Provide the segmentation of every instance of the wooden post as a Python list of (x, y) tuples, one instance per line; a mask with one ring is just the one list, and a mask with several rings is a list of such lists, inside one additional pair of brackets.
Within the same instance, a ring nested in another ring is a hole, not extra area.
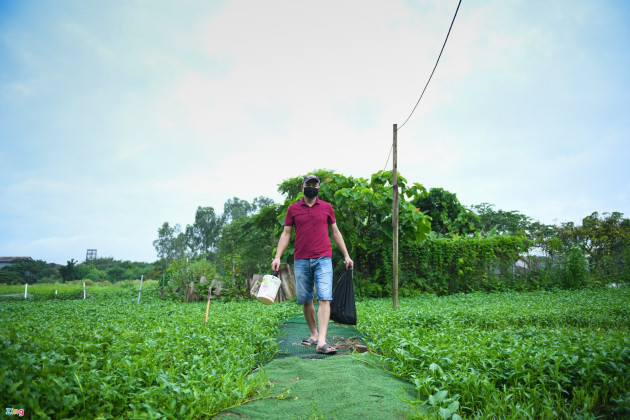
[(207, 306), (206, 314), (205, 319), (205, 323), (207, 323), (208, 319), (209, 312), (210, 300), (212, 290), (212, 286), (210, 286), (209, 289), (208, 293)]
[(27, 295), (28, 283), (25, 283), (25, 287), (24, 298), (27, 299)]
[(137, 304), (139, 304), (140, 300), (142, 287), (143, 281), (143, 275), (141, 275), (141, 281), (139, 289), (139, 293), (137, 301)]
[(393, 201), (392, 205), (393, 215), (393, 281), (392, 289), (393, 299), (393, 309), (398, 310), (398, 244), (399, 206), (399, 192), (398, 185), (397, 162), (397, 124), (393, 124)]
[(83, 289), (84, 301), (86, 298), (86, 291), (85, 282), (83, 282)]
[(161, 294), (162, 300), (164, 297), (164, 288), (165, 274), (163, 274), (162, 283)]

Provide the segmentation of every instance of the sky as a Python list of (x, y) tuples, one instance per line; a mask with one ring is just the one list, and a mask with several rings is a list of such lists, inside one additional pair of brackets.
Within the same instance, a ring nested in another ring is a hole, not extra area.
[[(365, 178), (392, 165), (389, 155), (394, 124), (402, 125), (413, 109), (435, 64), (457, 6), (457, 0), (319, 1), (283, 0), (86, 1), (0, 0), (0, 256), (25, 256), (62, 264), (73, 258), (83, 262), (87, 249), (97, 249), (98, 257), (151, 262), (158, 259), (152, 244), (162, 223), (192, 225), (197, 206), (211, 206), (219, 214), (232, 196), (249, 201), (260, 195), (284, 202), (276, 187), (284, 180), (325, 168), (344, 175)], [(545, 224), (577, 223), (594, 211), (630, 213), (630, 4), (622, 0), (463, 0), (439, 65), (416, 111), (398, 133), (398, 171), (409, 181), (454, 192), (464, 206), (489, 203), (502, 210), (515, 210)]]

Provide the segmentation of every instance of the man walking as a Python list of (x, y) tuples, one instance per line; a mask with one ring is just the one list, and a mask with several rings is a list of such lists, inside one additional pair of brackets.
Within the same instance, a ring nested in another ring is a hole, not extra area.
[[(303, 306), (303, 312), (310, 331), (310, 337), (301, 342), (305, 345), (317, 344), (317, 352), (321, 354), (335, 354), (338, 350), (326, 343), (327, 328), (330, 316), (330, 302), (332, 298), (333, 269), (332, 264), (332, 250), (329, 238), (329, 228), (335, 243), (344, 256), (346, 267), (353, 267), (353, 262), (348, 253), (342, 236), (337, 226), (333, 209), (330, 203), (324, 202), (317, 197), (320, 186), (320, 179), (314, 175), (307, 175), (302, 182), (303, 199), (290, 205), (287, 211), (284, 229), (279, 240), (276, 256), (272, 262), (272, 271), (278, 271), (280, 266), (280, 258), (288, 245), (291, 237), (292, 227), (296, 229), (294, 252), (294, 267), (297, 295), (297, 302)], [(317, 321), (313, 302), (314, 296), (314, 286), (316, 286), (319, 307), (317, 313)]]

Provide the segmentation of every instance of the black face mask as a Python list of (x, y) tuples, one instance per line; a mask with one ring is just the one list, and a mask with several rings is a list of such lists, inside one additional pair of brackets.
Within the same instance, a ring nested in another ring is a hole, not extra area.
[(319, 189), (315, 187), (304, 187), (304, 195), (308, 198), (313, 198), (317, 197)]

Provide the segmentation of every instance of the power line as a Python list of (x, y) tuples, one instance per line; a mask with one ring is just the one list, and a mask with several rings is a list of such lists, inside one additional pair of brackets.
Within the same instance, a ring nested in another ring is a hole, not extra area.
[[(421, 100), (429, 84), (436, 69), (446, 44), (451, 31), (461, 3), (461, 0), (459, 2), (444, 42), (441, 50), (434, 67), (426, 84), (417, 102), (412, 110), (410, 114), (405, 121), (401, 126), (397, 128), (399, 130), (406, 124), (413, 114)], [(383, 171), (385, 171), (389, 162), (393, 149), (393, 144), (388, 154), (388, 157)]]
[(393, 143), (392, 146), (391, 145), (387, 160), (385, 166), (383, 170), (384, 173), (386, 169), (390, 158), (393, 150)]
[[(459, 2), (453, 18), (443, 45), (432, 72), (417, 102), (412, 110), (410, 114), (402, 125), (397, 129), (400, 130), (404, 126), (411, 117), (416, 109), (421, 100), (436, 69), (443, 51), (447, 42), (449, 36), (455, 20), (458, 11), (461, 4), (461, 0)], [(389, 156), (388, 159), (389, 161)]]

